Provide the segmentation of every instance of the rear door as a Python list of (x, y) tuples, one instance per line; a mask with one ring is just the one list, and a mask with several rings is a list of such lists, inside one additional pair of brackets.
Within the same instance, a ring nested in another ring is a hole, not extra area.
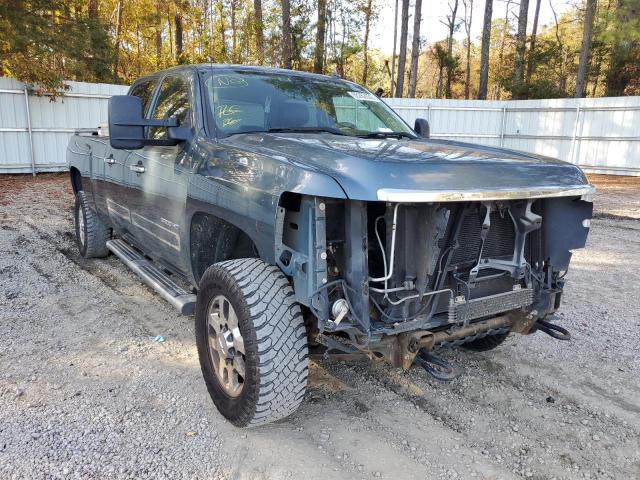
[[(186, 272), (184, 256), (186, 252), (181, 240), (186, 236), (185, 213), (188, 180), (191, 169), (189, 158), (190, 142), (182, 142), (175, 146), (146, 146), (142, 149), (131, 153), (127, 158), (125, 173), (128, 185), (127, 197), (131, 212), (132, 231), (146, 253), (181, 272)], [(149, 114), (150, 118), (160, 119), (177, 118), (180, 126), (192, 128), (195, 124), (193, 108), (194, 80), (188, 73), (170, 73), (162, 79)], [(168, 138), (166, 128), (150, 127), (146, 135), (152, 139), (163, 140)]]
[[(103, 182), (99, 182), (96, 202), (100, 202), (99, 208), (108, 213), (113, 225), (121, 231), (129, 231), (131, 226), (130, 208), (128, 204), (128, 191), (126, 169), (127, 158), (132, 154), (130, 150), (114, 149), (109, 146), (100, 160), (102, 164), (103, 174)], [(157, 78), (145, 78), (135, 83), (129, 91), (128, 95), (137, 96), (141, 98), (144, 116), (148, 115), (150, 109), (154, 91), (157, 85)]]

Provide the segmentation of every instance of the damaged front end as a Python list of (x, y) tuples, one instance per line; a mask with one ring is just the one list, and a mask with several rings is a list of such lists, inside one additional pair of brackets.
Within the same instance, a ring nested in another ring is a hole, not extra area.
[(409, 368), (419, 351), (428, 352), (439, 346), (456, 346), (485, 336), (514, 332), (526, 334), (536, 330), (539, 321), (558, 310), (572, 249), (584, 247), (592, 213), (592, 186), (563, 194), (535, 193), (502, 195), (488, 194), (460, 199), (447, 197), (413, 198), (409, 195), (386, 201), (362, 201), (325, 198), (286, 193), (281, 197), (276, 226), (276, 263), (292, 279), (296, 298), (317, 321), (310, 323), (311, 338), (331, 349), (347, 351), (359, 350), (386, 359), (396, 366)]

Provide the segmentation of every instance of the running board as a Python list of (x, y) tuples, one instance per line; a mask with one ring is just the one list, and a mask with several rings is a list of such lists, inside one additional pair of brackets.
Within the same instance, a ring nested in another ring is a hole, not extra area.
[(166, 300), (176, 308), (181, 314), (190, 315), (194, 313), (196, 301), (196, 295), (192, 294), (185, 290), (177, 284), (166, 274), (157, 268), (152, 262), (148, 260), (139, 252), (123, 240), (117, 239), (106, 242), (107, 248), (121, 260), (149, 286), (157, 292)]

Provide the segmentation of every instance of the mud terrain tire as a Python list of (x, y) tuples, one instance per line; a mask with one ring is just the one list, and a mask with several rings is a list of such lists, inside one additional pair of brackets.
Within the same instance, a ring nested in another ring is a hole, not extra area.
[[(306, 390), (308, 371), (308, 355), (307, 336), (300, 307), (293, 299), (293, 291), (287, 279), (278, 268), (255, 258), (224, 261), (213, 265), (206, 270), (200, 282), (196, 308), (196, 340), (202, 372), (210, 395), (217, 408), (230, 422), (239, 427), (251, 427), (276, 421), (293, 413), (301, 404)], [(241, 336), (238, 348), (234, 348), (238, 329)], [(238, 360), (238, 352), (243, 349), (243, 353)], [(226, 346), (218, 346), (226, 340)], [(240, 364), (236, 371), (236, 361)]]
[(87, 258), (94, 258), (105, 257), (110, 253), (105, 243), (111, 238), (111, 229), (106, 226), (92, 207), (86, 193), (80, 189), (76, 195), (74, 218), (76, 238), (76, 243), (82, 257)]

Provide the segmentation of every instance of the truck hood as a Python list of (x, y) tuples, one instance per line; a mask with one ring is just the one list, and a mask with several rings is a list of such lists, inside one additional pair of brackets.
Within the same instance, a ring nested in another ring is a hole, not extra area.
[(543, 197), (574, 194), (581, 195), (592, 190), (581, 170), (574, 165), (555, 159), (516, 151), (443, 140), (409, 139), (365, 139), (327, 134), (267, 133), (237, 134), (222, 141), (230, 146), (282, 159), (329, 175), (339, 183), (348, 198), (358, 200), (419, 201), (492, 200), (497, 199)]

